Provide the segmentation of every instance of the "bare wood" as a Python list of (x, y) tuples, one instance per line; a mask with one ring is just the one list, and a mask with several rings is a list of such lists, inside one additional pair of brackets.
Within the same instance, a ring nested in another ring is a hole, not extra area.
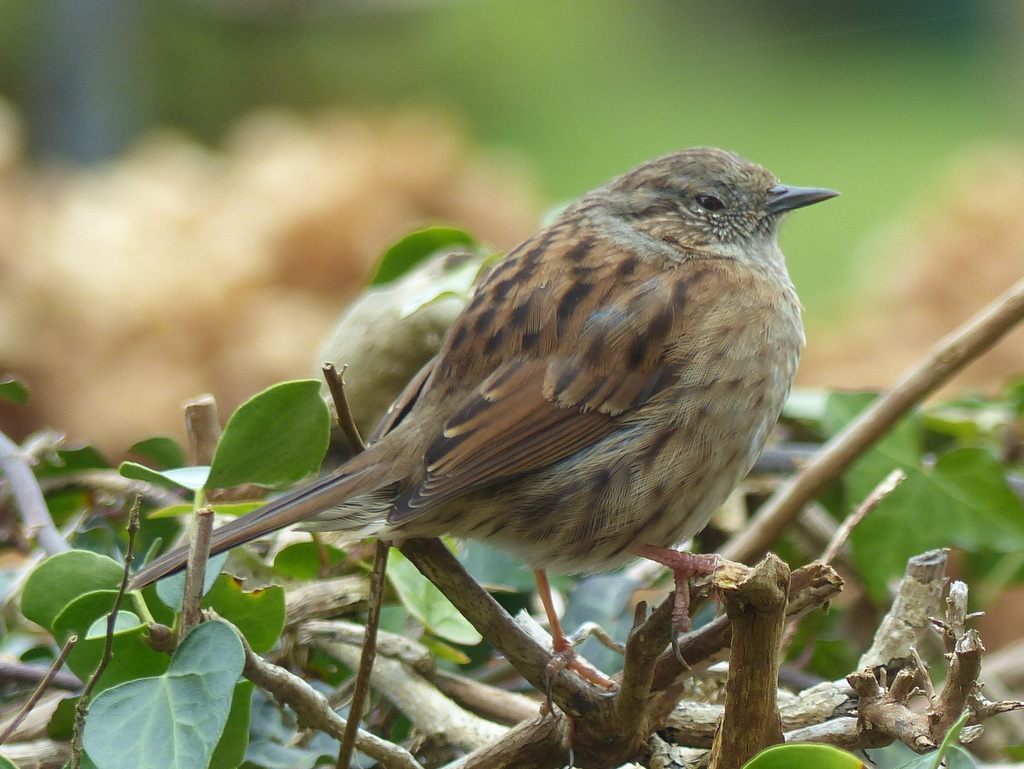
[(4, 744), (17, 731), (28, 715), (40, 700), (66, 660), (67, 656), (77, 643), (80, 638), (73, 633), (65, 642), (60, 652), (23, 706), (0, 734), (0, 745)]
[[(235, 629), (245, 653), (243, 676), (270, 693), (279, 701), (292, 707), (302, 727), (320, 730), (340, 741), (347, 722), (333, 710), (327, 698), (303, 680), (283, 668), (268, 662), (253, 652), (242, 634)], [(387, 769), (422, 769), (421, 765), (403, 748), (360, 729), (356, 741), (356, 747)]]
[(737, 580), (721, 578), (716, 571), (715, 579), (733, 627), (729, 674), (726, 686), (726, 703), (723, 718), (715, 737), (710, 763), (711, 769), (738, 769), (763, 749), (783, 742), (783, 730), (777, 702), (778, 673), (781, 660), (781, 643), (785, 622), (790, 570), (782, 560), (771, 554)]
[(35, 540), (47, 555), (54, 555), (71, 549), (54, 523), (39, 484), (28, 462), (28, 454), (4, 434), (0, 431), (0, 472), (7, 479), (10, 491), (16, 502), (18, 511), (26, 529), (26, 535)]
[[(361, 575), (347, 575), (335, 578), (304, 583), (289, 588), (286, 593), (286, 603), (287, 609), (286, 628), (291, 629), (302, 623), (335, 617), (350, 612), (367, 601), (369, 590), (365, 576)], [(364, 631), (361, 625), (358, 630)]]
[[(715, 660), (731, 642), (729, 617), (721, 616), (680, 640), (680, 651), (687, 668), (683, 667), (671, 651), (662, 655), (655, 666), (654, 691), (667, 690), (674, 685), (678, 677), (690, 674), (693, 670), (705, 667)], [(812, 563), (798, 569), (792, 574), (787, 612), (789, 621), (794, 621), (836, 597), (842, 591), (843, 581), (831, 567), (818, 563)]]
[(357, 453), (365, 449), (365, 445), (354, 419), (345, 391), (343, 378), (345, 367), (339, 372), (334, 364), (327, 362), (322, 365), (322, 370), (335, 407), (338, 424), (345, 436), (352, 450)]
[(857, 670), (883, 668), (893, 670), (903, 667), (912, 657), (911, 649), (922, 645), (932, 626), (931, 619), (941, 613), (942, 592), (946, 582), (946, 566), (948, 558), (948, 550), (933, 550), (909, 559), (904, 576), (897, 589), (892, 605), (876, 629), (871, 646), (861, 657), (857, 665)]
[(526, 696), (492, 686), (446, 671), (437, 671), (436, 684), (441, 691), (470, 710), (495, 722), (511, 726), (525, 720), (537, 719), (540, 708), (540, 703)]
[[(410, 719), (421, 736), (438, 740), (441, 744), (454, 746), (461, 751), (471, 751), (492, 743), (502, 741), (508, 729), (472, 714), (455, 703), (417, 673), (397, 660), (379, 657), (373, 668), (371, 678), (375, 689), (379, 691)], [(349, 666), (361, 664), (361, 654), (358, 646), (334, 642), (318, 642), (317, 647)]]
[(136, 497), (129, 511), (127, 525), (128, 538), (121, 581), (110, 611), (107, 617), (104, 647), (98, 665), (85, 684), (75, 708), (75, 715), (72, 739), (72, 756), (71, 765), (73, 769), (79, 769), (83, 752), (83, 740), (85, 721), (91, 701), (92, 692), (113, 657), (113, 638), (118, 614), (129, 584), (136, 540), (140, 526), (139, 517), (140, 498)]
[[(433, 678), (436, 674), (435, 658), (426, 646), (406, 636), (378, 630), (377, 645), (377, 654), (401, 661), (426, 678)], [(358, 646), (362, 644), (366, 626), (340, 620), (311, 620), (298, 627), (295, 637), (296, 643), (301, 646), (325, 642), (339, 642)]]
[(369, 692), (371, 674), (376, 656), (378, 632), (383, 601), (384, 583), (390, 545), (385, 541), (378, 539), (375, 544), (375, 553), (374, 562), (370, 577), (370, 595), (375, 599), (369, 601), (365, 628), (361, 650), (359, 654), (352, 697), (350, 702), (348, 722), (339, 749), (337, 764), (338, 769), (346, 769), (350, 766), (355, 744), (358, 725), (362, 719)]
[(222, 432), (216, 401), (212, 394), (204, 394), (186, 403), (184, 407), (187, 436), (193, 465), (206, 466), (212, 464), (213, 457)]
[[(399, 549), (441, 591), (484, 637), (488, 638), (530, 684), (542, 692), (546, 687), (546, 667), (551, 657), (550, 653), (526, 634), (515, 621), (465, 570), (455, 557), (439, 539), (412, 539), (404, 542)], [(575, 716), (590, 712), (601, 706), (599, 693), (574, 674), (564, 672), (551, 682), (555, 701), (569, 714)]]
[(990, 348), (1024, 318), (1024, 279), (982, 311), (942, 340), (895, 385), (828, 442), (803, 470), (780, 488), (756, 514), (747, 528), (727, 543), (720, 553), (728, 560), (750, 561), (768, 549), (771, 544), (796, 517), (803, 505), (819, 494), (915, 405), (933, 393), (959, 371)]
[(205, 506), (194, 513), (194, 533), (190, 543), (182, 603), (181, 622), (178, 633), (179, 643), (202, 621), (201, 601), (210, 551), (213, 528), (213, 509)]

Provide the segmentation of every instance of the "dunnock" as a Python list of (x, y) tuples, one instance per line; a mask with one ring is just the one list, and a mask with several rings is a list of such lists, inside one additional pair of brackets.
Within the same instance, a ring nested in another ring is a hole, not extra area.
[[(439, 352), (414, 378), (388, 411), (365, 450), (335, 472), (216, 530), (212, 550), (217, 553), (293, 523), (391, 540), (447, 534), (490, 542), (536, 567), (576, 573), (611, 569), (639, 554), (675, 568), (682, 596), (686, 577), (705, 562), (670, 549), (698, 533), (754, 463), (778, 417), (793, 380), (804, 338), (798, 300), (776, 240), (781, 214), (837, 195), (831, 190), (784, 186), (766, 169), (720, 149), (696, 148), (652, 159), (580, 198), (552, 224), (511, 252), (480, 279), (471, 301), (449, 329)], [(131, 583), (135, 589), (183, 567), (187, 550), (178, 547), (140, 572)], [(556, 637), (556, 652), (567, 644)]]

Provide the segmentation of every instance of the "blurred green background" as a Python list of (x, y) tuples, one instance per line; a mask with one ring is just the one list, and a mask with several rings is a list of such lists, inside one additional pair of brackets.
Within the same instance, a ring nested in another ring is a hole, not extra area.
[(266, 104), (312, 111), (322, 106), (381, 109), (422, 105), (459, 114), (475, 143), (518, 153), (536, 169), (549, 203), (574, 196), (650, 156), (695, 144), (723, 145), (765, 165), (789, 183), (835, 187), (844, 197), (792, 219), (783, 238), (796, 281), (814, 322), (837, 315), (860, 273), (855, 264), (860, 245), (874, 232), (905, 215), (914, 201), (940, 194), (942, 172), (970, 144), (1021, 140), (1020, 42), (1024, 3), (945, 0), (726, 0), (709, 4), (677, 0), (322, 0), (0, 0), (0, 94), (17, 104), (29, 125), (31, 150), (39, 159), (68, 158), (85, 164), (113, 156), (154, 125), (176, 127), (214, 146), (238, 117)]

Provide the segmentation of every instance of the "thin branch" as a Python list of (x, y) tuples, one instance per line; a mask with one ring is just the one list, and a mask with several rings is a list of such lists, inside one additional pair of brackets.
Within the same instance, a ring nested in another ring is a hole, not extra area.
[[(373, 685), (408, 718), (422, 737), (436, 739), (461, 751), (471, 751), (501, 740), (509, 729), (474, 715), (463, 709), (420, 675), (398, 660), (381, 657), (372, 670)], [(354, 645), (335, 642), (317, 642), (316, 647), (348, 665), (356, 665), (360, 658), (360, 650)]]
[(9, 485), (29, 537), (34, 538), (41, 548), (49, 555), (67, 551), (70, 547), (62, 536), (52, 520), (41, 489), (30, 467), (24, 451), (6, 435), (0, 432), (0, 470), (7, 477)]
[[(409, 539), (401, 545), (400, 550), (455, 606), (463, 616), (509, 660), (521, 675), (541, 692), (547, 687), (547, 666), (550, 659), (550, 652), (532, 639), (500, 605), (469, 574), (443, 543), (437, 539)], [(606, 706), (601, 695), (574, 673), (564, 671), (553, 678), (552, 689), (555, 700), (562, 709), (572, 716), (595, 711)]]
[(202, 620), (201, 603), (211, 545), (214, 510), (208, 506), (195, 511), (194, 520), (194, 534), (190, 543), (182, 604), (181, 621), (178, 633), (179, 644)]
[(339, 372), (334, 364), (327, 362), (322, 365), (323, 373), (334, 403), (339, 426), (345, 435), (352, 450), (357, 453), (365, 449), (365, 445), (356, 424), (345, 392), (343, 378), (346, 366)]
[(904, 481), (907, 477), (904, 471), (897, 468), (884, 478), (868, 496), (843, 522), (837, 530), (819, 560), (822, 564), (830, 564), (839, 552), (852, 533), (855, 527)]
[(113, 469), (92, 469), (66, 473), (38, 480), (41, 490), (46, 493), (72, 487), (81, 487), (91, 491), (96, 491), (128, 497), (139, 495), (146, 501), (165, 507), (180, 503), (182, 496), (158, 484), (135, 479), (126, 478)]
[(771, 544), (795, 518), (802, 506), (822, 492), (877, 440), (916, 404), (934, 392), (964, 367), (991, 347), (1024, 318), (1024, 279), (982, 311), (938, 343), (928, 355), (895, 385), (828, 442), (800, 473), (789, 481), (760, 509), (746, 529), (727, 543), (721, 554), (727, 560), (746, 561), (754, 559), (769, 548)]
[(136, 539), (140, 527), (139, 518), (140, 498), (136, 497), (128, 513), (127, 530), (128, 537), (122, 578), (111, 610), (108, 614), (104, 647), (98, 666), (85, 684), (76, 707), (72, 744), (72, 768), (77, 769), (81, 764), (83, 730), (90, 703), (92, 692), (110, 661), (113, 653), (113, 640), (118, 614), (130, 579)]
[(374, 564), (370, 577), (370, 595), (373, 600), (369, 601), (365, 630), (349, 711), (348, 722), (339, 750), (336, 766), (340, 769), (348, 769), (355, 745), (356, 734), (364, 712), (370, 689), (370, 679), (376, 657), (377, 637), (380, 621), (386, 569), (390, 547), (388, 542), (378, 539), (375, 544)]
[(15, 683), (36, 684), (45, 679), (51, 688), (74, 692), (80, 690), (83, 684), (79, 678), (72, 673), (58, 670), (51, 676), (46, 668), (32, 664), (14, 661), (0, 661), (0, 683)]
[[(346, 721), (332, 709), (326, 697), (300, 678), (254, 653), (242, 634), (236, 630), (243, 647), (245, 658), (243, 674), (246, 678), (270, 693), (280, 702), (289, 705), (295, 712), (302, 727), (321, 731), (340, 741), (346, 728)], [(407, 750), (360, 729), (356, 741), (356, 748), (378, 762), (386, 769), (423, 769)]]
[(38, 702), (59, 672), (67, 656), (78, 641), (78, 636), (73, 634), (67, 639), (58, 656), (51, 665), (36, 688), (21, 709), (0, 736), (0, 745), (4, 744), (17, 730), (27, 716)]
[(471, 711), (498, 723), (512, 726), (522, 721), (536, 718), (539, 711), (540, 703), (526, 696), (509, 691), (442, 670), (437, 672), (435, 682), (441, 691)]

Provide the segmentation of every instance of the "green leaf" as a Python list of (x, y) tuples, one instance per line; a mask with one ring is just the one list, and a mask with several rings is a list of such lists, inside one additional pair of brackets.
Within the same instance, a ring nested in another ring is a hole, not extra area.
[[(185, 578), (185, 572), (182, 571), (159, 580), (155, 586), (157, 596), (165, 605), (177, 611), (181, 610), (182, 606)], [(210, 557), (207, 562), (204, 578), (203, 594), (210, 590), (218, 577), (229, 554), (225, 552)]]
[(18, 769), (18, 767), (4, 757), (0, 756), (0, 769)]
[(51, 557), (39, 564), (30, 574), (26, 582), (21, 599), (22, 613), (30, 620), (52, 631), (55, 618), (77, 597), (98, 590), (117, 590), (123, 577), (123, 567), (111, 558), (82, 550), (71, 550)]
[(476, 247), (476, 240), (465, 231), (457, 228), (434, 226), (408, 234), (385, 251), (378, 266), (377, 271), (372, 280), (370, 285), (378, 285), (390, 282), (405, 274), (426, 258), (443, 249), (461, 246)]
[(46, 728), (47, 735), (51, 740), (68, 741), (72, 739), (76, 714), (76, 708), (79, 698), (78, 696), (68, 696), (59, 701)]
[(210, 762), (210, 767), (237, 767), (243, 762), (248, 748), (252, 698), (254, 684), (245, 679), (236, 684), (233, 694), (230, 710), (224, 729)]
[(103, 691), (92, 703), (84, 732), (84, 746), (99, 769), (195, 769), (208, 766), (222, 734), (233, 704), (236, 687), (244, 662), (242, 646), (234, 631), (224, 623), (213, 621), (199, 626), (180, 644), (165, 675), (127, 682)]
[(865, 769), (866, 764), (855, 756), (832, 746), (820, 744), (792, 744), (774, 746), (763, 751), (744, 765), (743, 769)]
[(469, 622), (463, 617), (440, 591), (422, 575), (409, 560), (397, 550), (393, 550), (387, 572), (388, 578), (406, 609), (431, 632), (445, 639), (458, 644), (471, 646), (480, 642), (482, 638)]
[(330, 413), (320, 393), (320, 383), (313, 379), (280, 383), (256, 395), (241, 405), (229, 419), (217, 447), (207, 483), (207, 488), (228, 488), (248, 483), (270, 486), (292, 483), (316, 472), (327, 450), (330, 432)]
[[(88, 679), (98, 667), (105, 645), (107, 617), (117, 597), (117, 590), (101, 590), (84, 594), (73, 601), (53, 620), (54, 637), (62, 644), (71, 634), (77, 634), (80, 638), (67, 657), (67, 666), (84, 681)], [(96, 692), (124, 682), (148, 676), (158, 675), (166, 671), (169, 661), (167, 655), (153, 650), (145, 642), (146, 628), (135, 614), (123, 609), (118, 614), (112, 639), (112, 657), (96, 685)]]
[(243, 591), (240, 580), (228, 574), (221, 574), (203, 599), (202, 606), (213, 610), (240, 629), (255, 653), (262, 654), (273, 648), (284, 628), (286, 612), (284, 588), (272, 586), (250, 591)]
[(425, 636), (418, 640), (436, 657), (453, 663), (459, 665), (465, 665), (471, 662), (471, 658), (463, 651), (437, 638), (429, 636)]
[[(315, 542), (308, 541), (292, 543), (281, 550), (275, 555), (273, 565), (274, 570), (284, 576), (294, 579), (306, 581), (316, 579), (324, 565), (331, 567), (342, 563), (346, 557), (346, 552), (339, 548), (323, 543), (319, 544)], [(322, 563), (321, 554), (327, 554), (327, 564)]]
[[(961, 448), (942, 455), (930, 469), (922, 463), (922, 420), (916, 412), (901, 421), (847, 471), (843, 479), (846, 512), (853, 509), (895, 468), (901, 468), (908, 477), (854, 531), (850, 539), (854, 554), (872, 597), (883, 600), (889, 582), (901, 576), (910, 557), (933, 548), (957, 545), (973, 550), (986, 546), (1000, 553), (1024, 548), (1024, 507), (1006, 483), (1003, 469), (992, 455), (982, 448)], [(876, 398), (873, 394), (833, 394), (829, 396), (824, 425), (832, 435)]]
[(109, 469), (110, 465), (100, 452), (91, 446), (81, 446), (74, 448), (58, 450), (41, 462), (36, 471), (38, 478), (53, 477), (90, 469)]
[(19, 377), (9, 374), (0, 376), (0, 398), (16, 405), (24, 405), (29, 399), (30, 393), (27, 383)]
[(155, 470), (144, 465), (130, 461), (123, 461), (119, 467), (119, 472), (123, 477), (147, 482), (174, 489), (183, 488), (191, 491), (195, 491), (206, 486), (210, 472), (210, 468), (205, 466), (180, 467), (166, 470)]
[[(248, 502), (246, 503), (228, 503), (208, 505), (215, 514), (237, 517), (244, 515), (257, 509), (265, 504), (264, 502)], [(174, 518), (194, 512), (193, 504), (182, 503), (184, 504), (173, 505), (150, 512), (146, 515), (147, 520)]]
[(185, 466), (188, 460), (184, 450), (175, 439), (165, 436), (159, 436), (136, 442), (128, 451), (150, 460), (159, 467), (165, 469)]

